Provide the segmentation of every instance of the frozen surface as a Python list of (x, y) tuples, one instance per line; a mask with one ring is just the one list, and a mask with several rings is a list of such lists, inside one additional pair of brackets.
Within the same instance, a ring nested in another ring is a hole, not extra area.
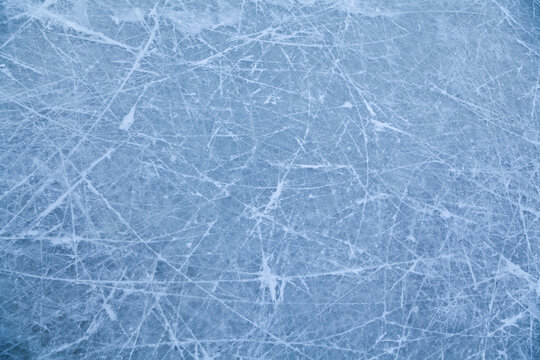
[(0, 0), (0, 359), (540, 359), (540, 3), (536, 0), (195, 0)]

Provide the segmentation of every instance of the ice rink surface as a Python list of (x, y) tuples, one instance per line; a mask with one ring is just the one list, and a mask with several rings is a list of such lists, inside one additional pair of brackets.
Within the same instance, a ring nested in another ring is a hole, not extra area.
[(534, 0), (25, 0), (0, 0), (0, 359), (309, 359), (395, 359), (540, 359), (540, 2)]

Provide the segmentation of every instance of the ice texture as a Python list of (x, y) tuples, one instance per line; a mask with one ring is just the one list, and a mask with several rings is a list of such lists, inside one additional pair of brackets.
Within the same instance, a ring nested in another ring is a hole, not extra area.
[(0, 359), (463, 359), (540, 359), (540, 1), (531, 0), (0, 0)]

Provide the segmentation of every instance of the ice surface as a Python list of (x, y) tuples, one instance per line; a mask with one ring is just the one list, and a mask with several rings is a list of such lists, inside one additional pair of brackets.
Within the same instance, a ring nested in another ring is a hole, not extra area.
[(531, 0), (0, 0), (0, 359), (540, 359), (540, 58), (540, 2)]

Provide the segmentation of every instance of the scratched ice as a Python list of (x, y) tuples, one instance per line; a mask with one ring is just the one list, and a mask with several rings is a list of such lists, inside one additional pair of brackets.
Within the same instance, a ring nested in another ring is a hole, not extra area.
[(540, 1), (529, 0), (0, 0), (0, 359), (540, 359)]

